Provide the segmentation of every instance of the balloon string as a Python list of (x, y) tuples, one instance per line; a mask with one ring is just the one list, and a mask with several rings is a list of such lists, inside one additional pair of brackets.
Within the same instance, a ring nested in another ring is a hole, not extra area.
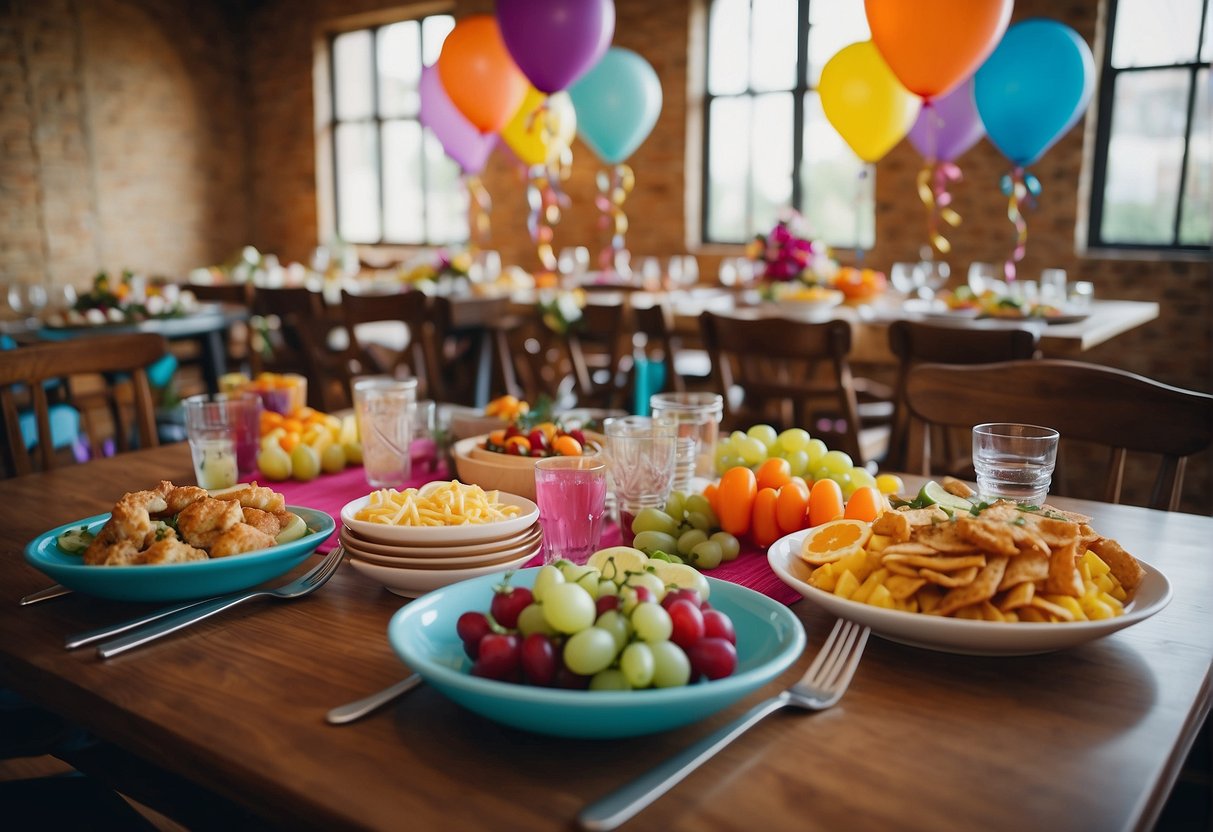
[(463, 180), (468, 191), (472, 217), (472, 238), (470, 247), (473, 253), (482, 248), (489, 242), (491, 221), (490, 216), (492, 205), (491, 196), (478, 175), (466, 175)]
[(1011, 172), (1007, 215), (1016, 228), (1016, 243), (1009, 258), (1004, 262), (1004, 276), (1008, 282), (1016, 280), (1017, 264), (1024, 257), (1028, 233), (1026, 220), (1021, 210), (1028, 197), (1029, 191), (1025, 180), (1023, 168), (1017, 166)]
[(862, 229), (863, 203), (870, 170), (874, 165), (870, 163), (864, 163), (858, 173), (854, 204), (855, 230), (855, 260), (857, 268), (862, 268), (865, 254), (862, 243)]
[(624, 249), (625, 237), (629, 227), (628, 218), (622, 207), (634, 187), (635, 179), (633, 170), (627, 164), (617, 164), (609, 172), (605, 170), (599, 172), (597, 179), (599, 194), (595, 202), (601, 213), (600, 225), (610, 231), (610, 242), (602, 251), (599, 258), (601, 269), (605, 272), (614, 272), (618, 253)]
[(940, 253), (947, 254), (952, 250), (950, 242), (938, 229), (938, 219), (942, 219), (948, 226), (957, 227), (961, 221), (960, 214), (950, 207), (952, 196), (948, 190), (950, 182), (961, 180), (961, 173), (958, 166), (951, 162), (937, 163), (928, 162), (920, 171), (917, 177), (917, 191), (926, 211), (928, 239), (931, 245)]
[(527, 225), (532, 241), (536, 244), (539, 261), (543, 268), (550, 272), (555, 272), (558, 262), (553, 251), (554, 226), (559, 222), (561, 214), (560, 196), (553, 185), (552, 178), (546, 165), (532, 165), (529, 171), (527, 189), (527, 196), (529, 211)]

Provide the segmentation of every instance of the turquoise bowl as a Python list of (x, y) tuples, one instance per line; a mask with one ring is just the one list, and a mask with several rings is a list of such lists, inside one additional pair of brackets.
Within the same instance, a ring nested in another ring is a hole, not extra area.
[(77, 592), (99, 597), (124, 601), (164, 602), (209, 597), (249, 588), (282, 575), (306, 559), (335, 529), (335, 520), (325, 512), (288, 505), (287, 510), (301, 517), (309, 530), (306, 535), (292, 542), (249, 553), (210, 560), (176, 564), (120, 566), (85, 566), (80, 556), (66, 553), (57, 546), (57, 538), (66, 531), (84, 526), (95, 533), (111, 515), (102, 514), (65, 524), (40, 535), (25, 547), (25, 557), (30, 564), (57, 582)]
[[(577, 738), (618, 738), (659, 732), (695, 722), (727, 707), (778, 676), (799, 657), (805, 646), (805, 632), (799, 620), (782, 604), (750, 589), (709, 577), (711, 606), (729, 615), (736, 629), (739, 664), (732, 677), (674, 688), (627, 691), (590, 691), (555, 689), (496, 681), (471, 676), (469, 662), (456, 631), (456, 620), (464, 611), (488, 611), (494, 586), (502, 582), (502, 575), (490, 575), (454, 584), (429, 593), (401, 608), (391, 619), (388, 630), (389, 642), (405, 664), (449, 698), (478, 714), (507, 725), (538, 733)], [(516, 586), (532, 587), (538, 568), (515, 571), (510, 581)]]

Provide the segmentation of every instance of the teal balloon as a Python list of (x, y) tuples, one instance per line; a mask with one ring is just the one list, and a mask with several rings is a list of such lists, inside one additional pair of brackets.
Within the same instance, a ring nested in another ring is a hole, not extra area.
[(602, 161), (611, 164), (622, 163), (642, 144), (654, 127), (660, 114), (663, 99), (660, 81), (655, 70), (643, 57), (627, 49), (612, 46), (590, 71), (568, 89), (576, 111), (578, 135)]
[(1095, 85), (1095, 65), (1090, 48), (1072, 28), (1050, 19), (1029, 19), (1010, 27), (994, 51), (974, 75), (974, 99), (989, 140), (1013, 163), (1021, 167), (1033, 164), (1079, 120), (1089, 104)]

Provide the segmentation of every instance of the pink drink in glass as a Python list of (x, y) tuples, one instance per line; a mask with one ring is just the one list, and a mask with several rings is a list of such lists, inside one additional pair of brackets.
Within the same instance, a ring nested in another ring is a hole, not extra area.
[(549, 457), (536, 461), (536, 501), (540, 510), (540, 521), (543, 534), (545, 562), (551, 563), (562, 558), (583, 565), (598, 547), (604, 521), (606, 489), (605, 463), (591, 456), (576, 457)]

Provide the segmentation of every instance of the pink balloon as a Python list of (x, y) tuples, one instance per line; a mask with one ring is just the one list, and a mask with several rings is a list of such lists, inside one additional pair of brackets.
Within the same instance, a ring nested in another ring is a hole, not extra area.
[(985, 128), (976, 107), (973, 89), (974, 80), (971, 76), (945, 95), (925, 103), (908, 135), (909, 140), (923, 157), (940, 162), (950, 162), (961, 156), (985, 136)]
[(419, 119), (422, 125), (430, 129), (439, 140), (446, 154), (458, 163), (466, 174), (477, 174), (482, 171), (497, 142), (497, 133), (482, 134), (458, 109), (449, 99), (435, 66), (425, 66), (422, 70), (419, 86), (420, 102)]

